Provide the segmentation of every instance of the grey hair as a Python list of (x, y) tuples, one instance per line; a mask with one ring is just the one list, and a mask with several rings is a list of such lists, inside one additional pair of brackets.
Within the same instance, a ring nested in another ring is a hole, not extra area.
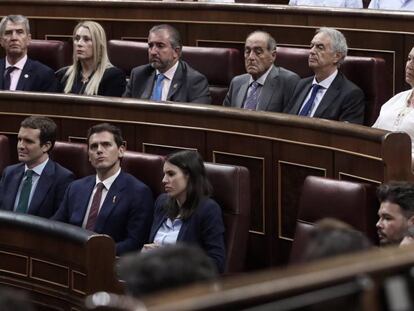
[(149, 32), (150, 33), (156, 32), (164, 30), (168, 32), (169, 36), (169, 40), (171, 45), (173, 49), (179, 48), (179, 53), (181, 53), (182, 47), (182, 42), (180, 34), (177, 29), (172, 26), (168, 24), (161, 24), (152, 27)]
[(342, 53), (342, 57), (339, 61), (338, 66), (343, 63), (345, 58), (347, 55), (348, 47), (346, 39), (344, 35), (339, 31), (333, 28), (326, 27), (322, 27), (317, 30), (316, 29), (316, 34), (321, 33), (325, 34), (329, 36), (332, 42), (332, 48), (334, 52)]
[(257, 30), (252, 32), (247, 36), (246, 40), (251, 36), (255, 34), (262, 34), (266, 36), (267, 38), (267, 49), (270, 51), (276, 51), (277, 47), (277, 44), (275, 39), (267, 32), (261, 30)]
[(30, 27), (28, 19), (25, 16), (21, 15), (10, 15), (3, 17), (0, 23), (0, 35), (3, 36), (6, 28), (7, 22), (10, 22), (16, 24), (23, 24), (25, 27), (27, 35), (28, 34), (30, 34)]

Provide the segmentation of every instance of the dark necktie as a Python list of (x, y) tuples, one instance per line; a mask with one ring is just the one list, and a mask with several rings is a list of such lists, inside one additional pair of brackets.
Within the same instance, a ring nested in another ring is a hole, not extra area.
[(257, 82), (255, 81), (251, 83), (250, 88), (250, 92), (249, 92), (245, 102), (244, 109), (255, 110), (256, 110), (258, 100), (259, 88), (260, 84)]
[(16, 212), (25, 213), (27, 213), (28, 205), (31, 191), (32, 187), (32, 183), (33, 171), (28, 169), (25, 173), (23, 184), (20, 194), (18, 204), (16, 210)]
[(163, 81), (165, 78), (165, 76), (161, 73), (157, 75), (156, 81), (154, 86), (153, 91), (151, 98), (153, 100), (159, 101), (162, 99), (162, 95)]
[(314, 103), (318, 90), (323, 87), (317, 84), (315, 84), (312, 86), (312, 90), (311, 95), (307, 102), (303, 105), (302, 109), (298, 114), (298, 115), (303, 116), (308, 116), (310, 113), (314, 104)]
[(11, 66), (6, 69), (3, 80), (3, 90), (8, 90), (10, 89), (11, 79), (10, 74), (18, 67)]
[(102, 191), (105, 185), (101, 182), (97, 184), (97, 188), (92, 200), (92, 201), (85, 229), (93, 231), (94, 230), (97, 219), (98, 214), (102, 195)]

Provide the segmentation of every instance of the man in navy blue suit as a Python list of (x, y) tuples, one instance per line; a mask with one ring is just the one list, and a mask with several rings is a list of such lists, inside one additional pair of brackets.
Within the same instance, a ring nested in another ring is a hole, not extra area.
[(56, 92), (58, 84), (52, 69), (37, 61), (29, 59), (27, 55), (28, 46), (31, 40), (30, 28), (28, 20), (26, 17), (19, 15), (10, 15), (3, 18), (0, 23), (0, 42), (5, 51), (6, 57), (0, 60), (0, 90), (15, 90), (41, 92)]
[(150, 189), (143, 183), (131, 175), (121, 171), (120, 163), (124, 153), (124, 144), (120, 129), (107, 123), (101, 123), (90, 128), (87, 134), (89, 161), (96, 170), (96, 175), (88, 176), (74, 182), (68, 187), (61, 206), (52, 219), (76, 225), (95, 232), (111, 236), (116, 243), (117, 256), (127, 252), (139, 250), (147, 242), (153, 215), (153, 197)]
[(49, 158), (49, 153), (53, 147), (56, 139), (56, 125), (54, 121), (46, 117), (38, 116), (33, 116), (27, 118), (22, 121), (19, 131), (17, 148), (18, 158), (21, 163), (9, 166), (5, 168), (0, 183), (0, 209), (26, 213), (48, 218), (54, 215), (62, 200), (68, 184), (74, 180), (74, 174)]

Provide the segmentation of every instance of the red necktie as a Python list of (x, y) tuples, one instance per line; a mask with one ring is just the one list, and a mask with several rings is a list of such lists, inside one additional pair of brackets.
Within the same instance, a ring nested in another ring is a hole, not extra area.
[(97, 219), (97, 218), (99, 211), (100, 203), (102, 195), (102, 191), (105, 185), (101, 182), (97, 184), (97, 188), (93, 198), (88, 217), (88, 218), (85, 229), (93, 231), (94, 230)]

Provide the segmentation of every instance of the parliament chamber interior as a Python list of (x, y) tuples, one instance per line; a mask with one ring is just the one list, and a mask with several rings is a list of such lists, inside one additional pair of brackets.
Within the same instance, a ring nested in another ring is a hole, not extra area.
[[(35, 216), (0, 211), (0, 286), (26, 291), (36, 310), (253, 310), (414, 310), (414, 248), (378, 247), (359, 253), (340, 256), (304, 264), (296, 262), (304, 248), (309, 230), (319, 219), (327, 217), (338, 218), (365, 234), (375, 246), (379, 244), (376, 227), (379, 205), (375, 191), (380, 184), (392, 181), (413, 181), (410, 135), (403, 132), (391, 132), (371, 127), (377, 118), (383, 104), (396, 94), (409, 89), (404, 79), (406, 59), (414, 44), (414, 12), (367, 9), (368, 0), (362, 9), (303, 7), (288, 6), (288, 0), (237, 0), (232, 3), (182, 1), (95, 0), (1, 0), (0, 15), (22, 14), (30, 20), (32, 41), (28, 49), (28, 56), (47, 65), (55, 71), (72, 63), (72, 30), (79, 20), (92, 20), (100, 23), (106, 31), (109, 60), (129, 76), (133, 68), (148, 63), (148, 30), (156, 24), (171, 24), (180, 32), (183, 42), (182, 59), (207, 77), (213, 105), (150, 101), (141, 99), (13, 91), (0, 91), (0, 173), (7, 166), (18, 162), (16, 148), (19, 123), (29, 115), (49, 116), (58, 126), (58, 138), (50, 157), (80, 178), (95, 173), (88, 161), (86, 131), (94, 124), (108, 122), (121, 128), (127, 149), (121, 164), (122, 169), (146, 183), (156, 197), (164, 191), (162, 185), (164, 156), (178, 150), (197, 150), (206, 162), (206, 172), (214, 189), (213, 198), (221, 205), (225, 227), (226, 261), (225, 272), (214, 284), (200, 284), (170, 290), (136, 299), (126, 296), (124, 283), (114, 272), (119, 259), (115, 254), (115, 242), (108, 236)], [(277, 40), (277, 54), (275, 64), (295, 72), (302, 78), (313, 75), (308, 63), (310, 41), (318, 27), (334, 27), (345, 35), (350, 49), (340, 70), (365, 93), (366, 107), (363, 125), (264, 111), (250, 111), (221, 106), (233, 77), (244, 73), (244, 47), (246, 36), (256, 30), (267, 31)]]

